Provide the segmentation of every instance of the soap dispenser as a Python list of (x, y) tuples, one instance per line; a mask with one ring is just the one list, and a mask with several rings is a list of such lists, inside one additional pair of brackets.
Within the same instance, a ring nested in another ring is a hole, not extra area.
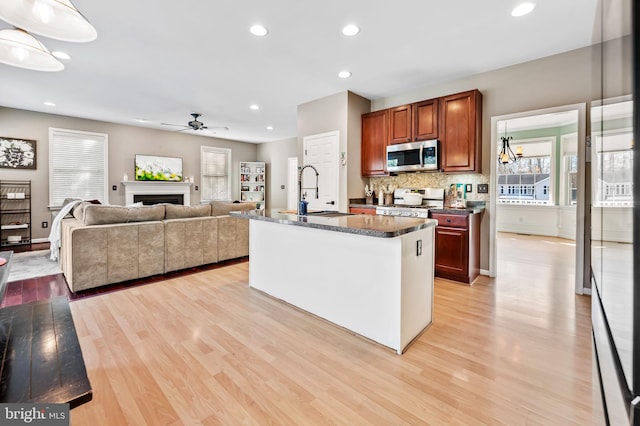
[(299, 203), (298, 210), (298, 215), (306, 216), (307, 214), (307, 209), (308, 203), (305, 199), (305, 195), (303, 194), (301, 199)]

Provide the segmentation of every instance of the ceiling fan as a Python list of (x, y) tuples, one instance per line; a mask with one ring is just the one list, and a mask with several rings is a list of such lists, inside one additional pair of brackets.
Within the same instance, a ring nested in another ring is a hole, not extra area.
[(181, 125), (166, 123), (161, 123), (161, 125), (176, 126), (183, 127), (185, 128), (177, 131), (192, 130), (202, 130), (209, 129), (228, 130), (228, 127), (222, 126), (208, 127), (202, 122), (197, 119), (203, 114), (197, 113), (192, 113), (190, 114), (193, 118), (193, 120), (189, 121), (185, 127), (185, 125)]

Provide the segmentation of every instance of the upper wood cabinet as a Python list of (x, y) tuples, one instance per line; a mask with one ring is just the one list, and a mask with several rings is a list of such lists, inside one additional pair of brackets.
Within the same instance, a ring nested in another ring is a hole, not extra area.
[(412, 138), (414, 141), (434, 139), (438, 139), (438, 99), (431, 99), (412, 104), (413, 116), (413, 133)]
[(361, 176), (375, 176), (386, 175), (386, 148), (389, 135), (388, 122), (389, 124), (389, 115), (388, 110), (382, 110), (362, 115), (361, 156)]
[(389, 135), (389, 143), (391, 144), (404, 143), (412, 141), (412, 105), (404, 105), (389, 109), (389, 126), (390, 130)]
[(477, 89), (440, 98), (440, 130), (439, 134), (441, 150), (441, 167), (444, 172), (481, 172), (482, 101), (482, 95)]

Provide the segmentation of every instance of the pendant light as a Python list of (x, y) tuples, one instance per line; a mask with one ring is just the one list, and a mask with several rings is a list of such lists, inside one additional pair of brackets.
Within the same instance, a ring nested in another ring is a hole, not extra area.
[(522, 146), (517, 146), (515, 155), (510, 146), (509, 141), (514, 138), (511, 136), (507, 137), (507, 127), (505, 122), (505, 131), (504, 136), (500, 137), (502, 144), (501, 150), (498, 155), (498, 163), (504, 164), (513, 163), (519, 161), (523, 156), (523, 150)]
[(73, 42), (89, 42), (97, 39), (97, 31), (69, 0), (1, 0), (0, 5), (0, 19), (5, 21), (15, 26), (36, 34), (59, 40)]
[(46, 48), (43, 44), (27, 32), (20, 29), (5, 29), (0, 31), (0, 62), (17, 67), (40, 71), (61, 71), (65, 66), (53, 56)]

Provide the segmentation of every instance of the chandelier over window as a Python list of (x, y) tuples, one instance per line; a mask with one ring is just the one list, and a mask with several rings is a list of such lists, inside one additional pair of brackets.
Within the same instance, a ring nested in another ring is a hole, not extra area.
[(501, 150), (498, 154), (498, 162), (502, 164), (507, 164), (516, 162), (520, 160), (523, 156), (523, 150), (522, 146), (516, 146), (516, 153), (513, 152), (508, 141), (513, 139), (512, 135), (507, 137), (507, 126), (505, 122), (505, 131), (504, 136), (500, 137), (502, 144)]

